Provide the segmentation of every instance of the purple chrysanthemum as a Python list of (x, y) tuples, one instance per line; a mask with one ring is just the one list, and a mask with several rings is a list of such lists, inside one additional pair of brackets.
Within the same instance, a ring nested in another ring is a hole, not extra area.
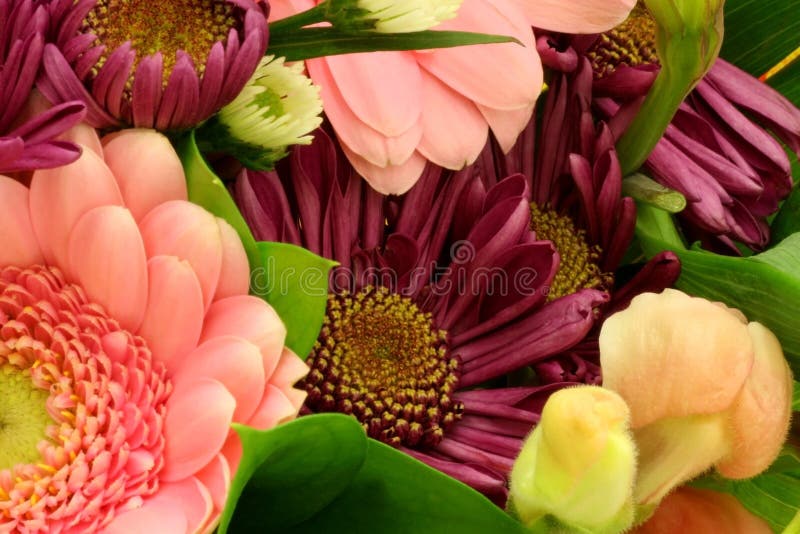
[[(326, 319), (317, 343), (307, 361), (311, 370), (305, 382), (309, 411), (339, 411), (357, 416), (370, 436), (390, 444), (500, 501), (505, 500), (508, 473), (523, 439), (537, 421), (547, 395), (571, 382), (559, 381), (549, 366), (539, 378), (513, 386), (508, 374), (551, 361), (560, 368), (567, 352), (587, 338), (609, 298), (613, 272), (632, 236), (634, 217), (632, 202), (620, 198), (621, 177), (610, 134), (604, 127), (597, 136), (584, 94), (592, 89), (589, 69), (577, 81), (569, 75), (551, 91), (545, 110), (541, 149), (553, 153), (533, 166), (533, 123), (508, 157), (488, 145), (475, 164), (454, 173), (429, 164), (419, 182), (403, 197), (384, 197), (366, 186), (323, 130), (310, 147), (300, 147), (272, 173), (242, 172), (237, 181), (234, 195), (257, 239), (295, 243), (341, 263), (332, 274)], [(579, 378), (596, 382), (596, 371)]]
[(88, 109), (87, 121), (96, 128), (111, 128), (131, 125), (166, 130), (179, 130), (195, 126), (232, 101), (245, 85), (265, 53), (268, 37), (267, 23), (268, 3), (256, 0), (55, 0), (48, 6), (53, 20), (51, 32), (52, 43), (45, 46), (43, 74), (38, 82), (42, 91), (53, 103), (77, 98), (86, 102)]
[(0, 0), (0, 100), (3, 104), (0, 108), (0, 173), (5, 173), (60, 166), (74, 161), (80, 154), (79, 148), (71, 143), (54, 139), (81, 120), (85, 113), (84, 106), (79, 102), (70, 102), (42, 111), (37, 104), (31, 101), (33, 87), (41, 62), (44, 45), (44, 36), (48, 23), (48, 15), (44, 7), (38, 7), (30, 0)]
[[(790, 162), (781, 142), (800, 155), (800, 110), (778, 92), (724, 60), (719, 59), (680, 107), (662, 138), (644, 165), (654, 179), (666, 186), (681, 192), (687, 199), (687, 208), (679, 215), (684, 230), (690, 239), (699, 239), (706, 248), (737, 254), (736, 241), (756, 250), (764, 249), (770, 239), (767, 217), (775, 212), (792, 187)], [(660, 68), (653, 44), (655, 24), (646, 10), (638, 7), (624, 24), (602, 35), (571, 38), (563, 36), (540, 37), (538, 46), (544, 62), (554, 69), (568, 69), (581, 56), (591, 60), (595, 76), (594, 105), (608, 118), (615, 136), (619, 136), (633, 117)]]

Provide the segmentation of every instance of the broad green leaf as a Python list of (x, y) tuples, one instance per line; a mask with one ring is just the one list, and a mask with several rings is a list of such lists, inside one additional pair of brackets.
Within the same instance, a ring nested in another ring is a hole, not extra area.
[(200, 152), (195, 139), (194, 130), (177, 141), (177, 151), (181, 159), (186, 176), (189, 200), (203, 207), (213, 214), (227, 221), (236, 231), (241, 239), (248, 257), (251, 269), (260, 263), (260, 255), (257, 249), (255, 240), (250, 230), (222, 181), (210, 168)]
[(306, 521), (281, 531), (283, 534), (354, 533), (407, 534), (525, 534), (525, 528), (482, 495), (465, 485), (386, 445), (370, 439), (368, 443), (366, 459), (361, 469), (347, 488), (324, 509)]
[(305, 520), (326, 506), (349, 485), (363, 464), (367, 448), (367, 438), (359, 423), (352, 417), (339, 414), (321, 414), (306, 416), (264, 432), (240, 425), (233, 425), (242, 442), (243, 456), (233, 481), (219, 527), (219, 534), (242, 532), (283, 532), (285, 527)]
[(694, 486), (732, 494), (750, 511), (766, 520), (775, 532), (781, 532), (792, 522), (800, 507), (800, 458), (796, 449), (787, 446), (768, 470), (755, 478), (744, 480), (734, 480), (726, 479), (716, 474), (708, 475), (692, 482)]
[(771, 234), (772, 243), (778, 243), (795, 232), (800, 232), (800, 187), (795, 186), (790, 196), (783, 204), (778, 214), (772, 222), (771, 227), (772, 236)]
[(727, 0), (725, 4), (725, 33), (720, 56), (756, 76), (760, 76), (797, 48), (800, 44), (800, 11), (796, 2), (784, 0)]
[(270, 34), (269, 53), (278, 56), (284, 56), (289, 62), (317, 57), (351, 53), (384, 50), (405, 50), (445, 48), (467, 45), (518, 42), (513, 37), (454, 31), (427, 31), (391, 34), (370, 32), (358, 33), (343, 32), (329, 27), (319, 28), (315, 27)]
[(800, 383), (795, 380), (793, 390), (792, 411), (800, 411)]
[(308, 356), (317, 338), (325, 316), (328, 292), (328, 273), (337, 263), (318, 256), (303, 248), (289, 244), (273, 242), (258, 242), (257, 246), (260, 256), (260, 262), (251, 274), (251, 291), (264, 299), (275, 308), (287, 328), (287, 335), (285, 344), (304, 360)]
[[(793, 63), (789, 65), (768, 80), (768, 84), (777, 90), (797, 106), (800, 106), (800, 59), (796, 59)], [(800, 47), (800, 39), (796, 39), (794, 44)], [(797, 178), (797, 174), (794, 174), (795, 178)]]
[(650, 257), (663, 250), (673, 250), (680, 258), (682, 267), (681, 275), (676, 284), (678, 288), (690, 294), (725, 303), (740, 310), (752, 321), (758, 321), (770, 328), (780, 340), (785, 353), (795, 374), (800, 376), (800, 258), (800, 234), (794, 234), (769, 251), (746, 258), (723, 256), (700, 250), (687, 250), (682, 243), (669, 214), (662, 210), (640, 203), (638, 207), (637, 234), (646, 255)]

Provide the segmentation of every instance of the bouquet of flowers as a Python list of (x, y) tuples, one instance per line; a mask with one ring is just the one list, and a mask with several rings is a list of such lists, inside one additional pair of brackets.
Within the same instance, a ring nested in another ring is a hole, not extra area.
[(800, 11), (784, 0), (141, 0), (0, 0), (0, 533), (236, 533), (240, 532), (523, 533), (800, 532), (800, 436), (791, 416), (800, 406), (800, 240), (800, 41)]

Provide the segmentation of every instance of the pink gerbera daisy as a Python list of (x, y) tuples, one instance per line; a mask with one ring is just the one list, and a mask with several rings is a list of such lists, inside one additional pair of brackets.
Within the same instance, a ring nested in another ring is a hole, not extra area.
[(152, 131), (129, 130), (104, 140), (102, 155), (85, 146), (81, 159), (66, 167), (35, 172), (29, 187), (0, 175), (0, 385), (0, 532), (44, 533), (77, 532), (208, 532), (216, 525), (241, 454), (238, 437), (231, 429), (232, 421), (266, 429), (295, 416), (306, 395), (291, 387), (308, 368), (284, 346), (285, 328), (271, 307), (248, 294), (249, 268), (241, 242), (230, 225), (187, 201), (182, 165), (166, 138)]

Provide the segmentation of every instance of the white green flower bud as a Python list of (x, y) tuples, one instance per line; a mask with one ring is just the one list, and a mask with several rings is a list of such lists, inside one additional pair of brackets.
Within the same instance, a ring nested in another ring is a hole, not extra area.
[(636, 448), (629, 430), (629, 410), (623, 399), (614, 392), (594, 385), (562, 389), (552, 395), (543, 409), (541, 421), (527, 439), (512, 469), (510, 480), (510, 508), (526, 526), (535, 531), (585, 532), (615, 534), (623, 531), (632, 525), (634, 518), (633, 486), (636, 473)]
[(455, 17), (463, 0), (329, 0), (326, 18), (336, 27), (343, 29), (363, 30), (368, 29), (381, 33), (401, 33), (423, 31), (438, 25), (442, 21)]
[(319, 94), (319, 89), (303, 72), (303, 63), (285, 65), (283, 57), (266, 56), (262, 60), (249, 82), (233, 102), (222, 108), (219, 113), (206, 124), (199, 133), (200, 141), (209, 149), (227, 153), (237, 158), (246, 166), (253, 169), (264, 170), (272, 168), (276, 162), (287, 154), (289, 146), (297, 144), (310, 144), (314, 136), (309, 134), (321, 124), (322, 103)]

